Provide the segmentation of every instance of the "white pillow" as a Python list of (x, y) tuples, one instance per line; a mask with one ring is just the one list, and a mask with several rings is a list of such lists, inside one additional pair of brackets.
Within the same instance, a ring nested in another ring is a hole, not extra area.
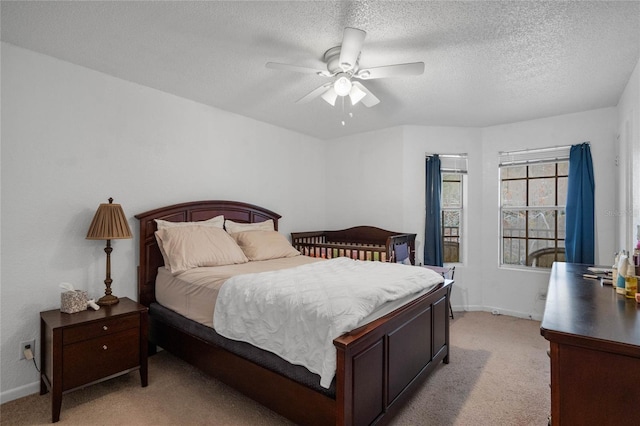
[(229, 235), (223, 229), (209, 226), (182, 226), (162, 229), (156, 232), (156, 238), (161, 241), (169, 261), (169, 269), (173, 276), (192, 268), (208, 266), (220, 266), (234, 264), (246, 263), (248, 260), (241, 249)]
[(230, 220), (225, 220), (225, 227), (227, 231), (231, 234), (240, 232), (251, 231), (274, 231), (274, 221), (271, 219), (263, 222), (251, 223), (242, 223), (234, 222)]
[(220, 215), (210, 219), (202, 221), (188, 222), (174, 222), (157, 219), (155, 221), (157, 225), (157, 229), (159, 230), (172, 227), (192, 226), (196, 225), (201, 226), (211, 226), (219, 228), (223, 228), (224, 224), (224, 215)]
[(246, 256), (250, 261), (254, 261), (300, 256), (300, 252), (293, 247), (285, 236), (275, 231), (245, 231), (231, 234)]
[[(197, 225), (200, 226), (209, 226), (219, 228), (224, 228), (224, 215), (220, 215), (213, 218), (206, 220), (202, 221), (190, 222), (173, 222), (164, 220), (156, 219), (155, 220), (158, 230), (169, 228), (191, 226)], [(162, 256), (164, 261), (165, 268), (171, 270), (169, 259), (166, 254), (161, 240), (157, 238), (157, 233), (156, 235), (156, 239)]]

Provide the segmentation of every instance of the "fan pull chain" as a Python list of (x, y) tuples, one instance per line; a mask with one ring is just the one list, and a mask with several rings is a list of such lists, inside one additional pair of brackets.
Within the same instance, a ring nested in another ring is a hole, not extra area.
[[(342, 97), (342, 111), (343, 115), (347, 117), (347, 119), (352, 119), (353, 117), (353, 112), (349, 112), (348, 115), (345, 110), (345, 100), (343, 100), (347, 97)], [(347, 121), (344, 118), (341, 122), (342, 126), (346, 126)]]

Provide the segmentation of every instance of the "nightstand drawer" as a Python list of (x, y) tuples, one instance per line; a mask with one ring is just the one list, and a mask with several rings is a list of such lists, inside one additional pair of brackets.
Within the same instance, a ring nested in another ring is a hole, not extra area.
[(115, 333), (132, 328), (139, 328), (140, 314), (136, 314), (105, 319), (65, 329), (63, 335), (63, 344), (65, 345)]
[(63, 381), (62, 386), (65, 391), (140, 365), (140, 331), (137, 327), (120, 332), (107, 335), (65, 346), (63, 350), (62, 373)]

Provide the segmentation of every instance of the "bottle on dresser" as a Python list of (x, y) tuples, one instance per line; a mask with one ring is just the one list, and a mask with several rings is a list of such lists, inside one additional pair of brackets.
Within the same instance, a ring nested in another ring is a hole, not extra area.
[(635, 266), (630, 258), (628, 260), (627, 273), (625, 277), (625, 296), (628, 298), (635, 298), (637, 291), (637, 277), (635, 274)]
[(617, 294), (625, 295), (625, 281), (627, 274), (627, 270), (629, 263), (627, 253), (623, 249), (618, 258), (617, 278), (615, 286)]
[(636, 277), (640, 275), (640, 225), (637, 225), (637, 244), (633, 252), (633, 261), (635, 273)]
[(614, 290), (616, 289), (617, 285), (618, 273), (618, 269), (619, 257), (620, 253), (616, 252), (614, 256), (614, 262), (612, 268), (612, 286)]
[(633, 251), (632, 259), (629, 259), (629, 264), (627, 274), (625, 281), (625, 294), (627, 298), (636, 298), (636, 294), (638, 289), (638, 275), (640, 275), (640, 224), (637, 227), (637, 244)]

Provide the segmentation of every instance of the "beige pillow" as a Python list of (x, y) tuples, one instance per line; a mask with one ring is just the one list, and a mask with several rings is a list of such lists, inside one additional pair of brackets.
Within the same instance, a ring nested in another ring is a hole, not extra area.
[(173, 276), (192, 268), (208, 266), (217, 266), (246, 263), (248, 260), (240, 248), (235, 242), (223, 229), (209, 226), (182, 226), (162, 229), (156, 232), (156, 237), (161, 242), (169, 261), (169, 269)]
[(211, 226), (219, 228), (223, 228), (224, 224), (224, 215), (220, 215), (213, 218), (206, 220), (202, 221), (190, 222), (174, 222), (157, 219), (154, 219), (157, 225), (157, 229), (159, 230), (171, 227), (194, 226), (194, 225), (205, 226)]
[(275, 231), (245, 231), (243, 232), (235, 233), (231, 235), (236, 241), (248, 259), (252, 261), (264, 260), (297, 256), (301, 253), (295, 249), (289, 242), (285, 236)]
[(251, 223), (242, 223), (234, 222), (230, 220), (225, 220), (225, 228), (230, 234), (248, 231), (274, 231), (274, 221), (271, 219), (263, 222)]
[[(220, 215), (213, 218), (206, 220), (202, 221), (190, 222), (173, 222), (164, 220), (156, 219), (155, 220), (158, 230), (175, 227), (194, 226), (194, 225), (203, 226), (210, 226), (220, 228), (224, 227), (224, 215)], [(161, 240), (157, 238), (156, 234), (156, 240), (158, 244), (159, 249), (163, 258), (165, 267), (170, 270), (170, 263), (165, 251)]]

